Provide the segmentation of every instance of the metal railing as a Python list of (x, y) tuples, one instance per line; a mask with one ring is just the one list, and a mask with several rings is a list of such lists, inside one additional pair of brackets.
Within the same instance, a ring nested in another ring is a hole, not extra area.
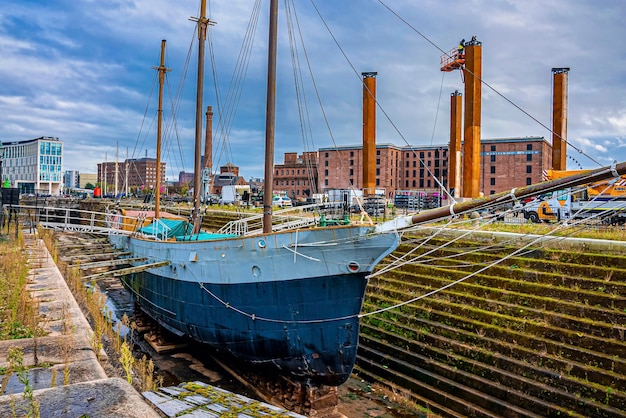
[[(70, 231), (99, 234), (135, 235), (140, 234), (139, 230), (144, 224), (147, 216), (126, 216), (116, 212), (106, 212), (90, 211), (67, 207), (38, 206), (20, 205), (11, 208), (19, 213), (21, 218), (27, 217), (31, 224), (38, 224), (45, 228), (60, 231)], [(316, 224), (319, 219), (311, 211), (317, 209), (320, 205), (310, 205), (279, 210), (274, 213), (273, 231), (282, 231), (292, 229), (309, 227)], [(216, 232), (223, 234), (248, 235), (256, 235), (262, 233), (262, 214), (256, 214), (245, 218), (229, 222)], [(155, 220), (152, 233), (143, 235), (158, 240), (168, 240), (169, 236), (169, 227), (161, 220)], [(307, 216), (303, 216), (307, 211), (311, 212)]]
[[(324, 204), (311, 204), (313, 205), (300, 206), (283, 209), (273, 212), (273, 222), (272, 231), (277, 232), (291, 229), (304, 228), (312, 226), (316, 224), (318, 220), (313, 211), (319, 210)], [(261, 234), (263, 229), (262, 224), (263, 214), (258, 214), (242, 219), (231, 221), (218, 230), (218, 233), (242, 235), (248, 236)], [(307, 212), (309, 216), (302, 216)]]
[(120, 214), (82, 210), (74, 208), (64, 207), (38, 206), (22, 205), (11, 206), (11, 209), (17, 211), (22, 219), (26, 218), (30, 224), (38, 224), (45, 228), (60, 231), (70, 231), (100, 234), (114, 234), (129, 235), (134, 233), (134, 230), (126, 230), (122, 228), (125, 219), (128, 219), (127, 225), (135, 224), (136, 218), (124, 216)]

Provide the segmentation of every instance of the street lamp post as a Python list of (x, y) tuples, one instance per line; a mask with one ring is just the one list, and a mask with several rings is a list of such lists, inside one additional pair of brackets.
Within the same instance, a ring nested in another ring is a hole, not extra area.
[[(5, 148), (3, 146), (1, 141), (0, 144), (0, 188), (2, 188), (4, 183), (2, 166), (5, 152)], [(0, 191), (0, 195), (1, 197), (1, 193)]]
[(2, 144), (2, 142), (0, 142), (0, 233), (2, 228), (4, 224), (4, 219), (3, 198), (2, 194), (3, 178), (2, 167), (4, 156), (5, 150)]

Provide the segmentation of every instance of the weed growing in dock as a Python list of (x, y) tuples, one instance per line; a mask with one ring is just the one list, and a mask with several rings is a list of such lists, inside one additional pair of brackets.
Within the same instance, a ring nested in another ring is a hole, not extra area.
[[(57, 246), (53, 231), (41, 229), (39, 233), (64, 277), (76, 300), (86, 314), (91, 325), (93, 332), (90, 339), (92, 347), (98, 355), (109, 348), (114, 354), (109, 353), (109, 359), (121, 374), (140, 391), (154, 390), (163, 382), (162, 377), (156, 377), (153, 361), (143, 358), (137, 361), (133, 356), (132, 341), (126, 341), (126, 336), (121, 336), (121, 325), (129, 327), (130, 321), (127, 316), (122, 317), (121, 323), (115, 325), (111, 318), (111, 313), (105, 305), (106, 297), (100, 291), (98, 283), (94, 280), (89, 283), (85, 283), (79, 265), (70, 265), (59, 259), (57, 252)], [(67, 324), (66, 328), (70, 328), (71, 324)]]
[(38, 308), (26, 288), (29, 273), (28, 258), (24, 248), (23, 238), (20, 234), (17, 239), (10, 237), (0, 242), (0, 340), (27, 338), (37, 335), (38, 313)]
[(20, 383), (24, 385), (23, 397), (28, 401), (29, 409), (27, 416), (36, 418), (40, 417), (40, 410), (38, 401), (34, 399), (33, 388), (30, 383), (28, 368), (23, 364), (23, 352), (21, 348), (9, 348), (7, 359), (9, 362), (9, 372), (7, 373), (10, 377), (11, 373), (16, 373)]
[(125, 372), (127, 381), (132, 384), (132, 374), (131, 374), (135, 360), (133, 356), (132, 352), (125, 341), (121, 346), (120, 355), (121, 353), (120, 362)]

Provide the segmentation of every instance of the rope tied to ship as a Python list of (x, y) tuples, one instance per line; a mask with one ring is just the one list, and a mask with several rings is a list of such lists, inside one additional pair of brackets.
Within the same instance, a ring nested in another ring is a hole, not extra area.
[[(436, 294), (463, 282), (506, 260), (523, 252), (528, 248), (543, 240), (545, 240), (546, 236), (550, 236), (568, 225), (564, 223), (559, 223), (553, 230), (549, 231), (544, 235), (536, 238), (502, 258), (496, 260), (480, 269), (446, 285), (438, 289), (426, 293), (406, 301), (384, 308), (383, 308), (359, 315), (359, 318), (370, 316), (389, 311), (418, 301), (425, 298)], [(583, 219), (570, 224), (573, 225), (583, 222)], [(559, 239), (559, 237), (552, 236), (553, 239)]]
[(284, 244), (283, 243), (280, 247), (291, 252), (293, 252), (294, 256), (294, 264), (296, 261), (296, 256), (298, 255), (309, 260), (318, 262), (322, 261), (318, 259), (304, 254), (297, 251), (297, 244), (295, 249), (292, 249), (288, 247)]
[(274, 323), (291, 324), (307, 324), (340, 321), (359, 317), (359, 315), (357, 314), (340, 317), (320, 319), (304, 320), (285, 320), (261, 317), (258, 316), (254, 313), (249, 313), (233, 306), (228, 302), (224, 301), (204, 286), (204, 283), (199, 283), (200, 288), (206, 292), (217, 301), (226, 307), (254, 321), (261, 321)]

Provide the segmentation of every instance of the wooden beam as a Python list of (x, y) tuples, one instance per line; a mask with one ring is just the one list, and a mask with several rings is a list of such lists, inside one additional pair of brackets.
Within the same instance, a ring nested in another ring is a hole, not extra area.
[(85, 260), (89, 262), (100, 259), (100, 260), (105, 259), (124, 257), (133, 254), (130, 252), (112, 252), (108, 253), (88, 254), (69, 256), (63, 256), (59, 258), (65, 262), (69, 262), (75, 264), (73, 261)]
[(129, 264), (133, 262), (142, 262), (147, 260), (147, 257), (139, 257), (135, 258), (122, 258), (111, 260), (99, 261), (87, 263), (79, 263), (74, 266), (78, 267), (84, 270), (89, 269), (122, 265)]
[(83, 279), (88, 280), (99, 279), (105, 277), (118, 277), (130, 274), (144, 271), (149, 269), (161, 267), (169, 265), (171, 261), (162, 261), (159, 262), (148, 264), (122, 269), (108, 271), (87, 276), (83, 276)]

